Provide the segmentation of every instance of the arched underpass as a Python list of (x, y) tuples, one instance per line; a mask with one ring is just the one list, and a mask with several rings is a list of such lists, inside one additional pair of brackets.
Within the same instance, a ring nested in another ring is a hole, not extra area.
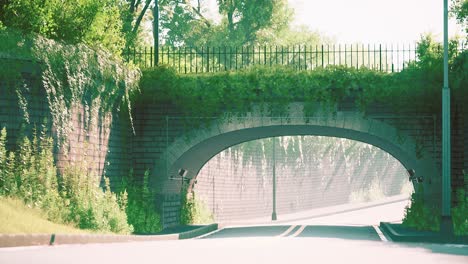
[[(273, 210), (273, 170), (275, 170), (276, 184), (276, 212), (279, 220), (291, 219), (319, 215), (362, 206), (366, 202), (378, 203), (405, 199), (412, 192), (413, 186), (408, 180), (408, 173), (398, 160), (379, 148), (360, 142), (341, 138), (314, 136), (289, 136), (250, 141), (229, 148), (218, 154), (205, 164), (198, 174), (193, 190), (196, 198), (205, 208), (205, 213), (211, 213), (218, 224), (235, 224), (249, 222), (264, 222), (270, 220)], [(401, 220), (406, 200), (396, 211), (386, 213), (394, 220)]]
[(286, 117), (257, 117), (253, 115), (240, 117), (233, 116), (215, 119), (197, 129), (193, 129), (190, 133), (178, 137), (167, 148), (153, 171), (160, 173), (153, 177), (153, 183), (158, 193), (164, 197), (162, 212), (165, 226), (179, 223), (177, 213), (180, 212), (180, 198), (182, 180), (172, 180), (181, 176), (191, 180), (188, 187), (189, 192), (196, 181), (196, 177), (204, 165), (220, 152), (232, 146), (245, 142), (270, 137), (293, 136), (322, 136), (349, 139), (369, 144), (381, 149), (398, 160), (405, 169), (416, 171), (416, 176), (423, 177), (424, 195), (429, 202), (436, 204), (440, 202), (440, 196), (438, 170), (436, 164), (424, 148), (419, 147), (414, 137), (405, 134), (405, 132), (381, 120), (353, 112), (339, 112), (327, 115), (307, 117), (300, 116), (302, 108)]

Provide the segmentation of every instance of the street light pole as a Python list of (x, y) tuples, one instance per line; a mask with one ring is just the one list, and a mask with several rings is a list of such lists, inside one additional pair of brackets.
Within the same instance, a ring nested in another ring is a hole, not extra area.
[(275, 152), (275, 139), (277, 139), (273, 137), (272, 157), (273, 161), (272, 160), (273, 166), (272, 166), (273, 168), (273, 200), (272, 202), (273, 206), (272, 219), (273, 221), (277, 220), (276, 205), (276, 169), (275, 165), (276, 161)]
[(450, 209), (451, 207), (451, 138), (450, 119), (451, 121), (450, 112), (450, 92), (448, 78), (448, 0), (444, 0), (444, 63), (443, 67), (444, 71), (444, 75), (442, 93), (442, 216), (441, 231), (445, 234), (450, 235), (453, 231)]

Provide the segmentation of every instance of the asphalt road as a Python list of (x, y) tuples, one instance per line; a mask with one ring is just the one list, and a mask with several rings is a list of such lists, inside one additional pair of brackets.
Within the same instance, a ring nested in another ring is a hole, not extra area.
[(0, 248), (0, 264), (27, 263), (67, 264), (80, 263), (172, 263), (237, 263), (360, 263), (459, 263), (468, 264), (468, 245), (447, 245), (416, 243), (410, 244), (399, 244), (383, 241), (373, 224), (375, 219), (369, 216), (389, 211), (392, 205), (386, 205), (372, 208), (315, 218), (289, 222), (276, 225), (227, 227), (201, 238), (185, 240), (104, 244), (76, 245), (46, 247)]

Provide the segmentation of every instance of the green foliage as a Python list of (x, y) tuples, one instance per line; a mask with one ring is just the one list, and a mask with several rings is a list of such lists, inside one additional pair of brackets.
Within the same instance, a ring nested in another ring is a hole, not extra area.
[[(465, 190), (459, 188), (456, 193), (457, 202), (457, 206), (453, 207), (452, 210), (452, 216), (454, 227), (454, 231), (456, 235), (468, 235), (468, 197), (466, 194)], [(466, 180), (464, 181), (468, 183), (468, 179), (464, 179)], [(467, 174), (464, 178), (468, 178)]]
[(456, 18), (457, 21), (465, 30), (467, 41), (468, 39), (468, 1), (466, 0), (452, 0), (451, 10), (451, 15)]
[(213, 222), (213, 217), (210, 211), (206, 205), (201, 200), (196, 198), (195, 194), (192, 192), (187, 198), (187, 190), (183, 190), (181, 204), (182, 204), (181, 211), (181, 215), (180, 222), (182, 225), (199, 224), (208, 224)]
[(212, 74), (188, 75), (177, 75), (171, 68), (161, 67), (144, 71), (140, 86), (144, 101), (152, 100), (158, 102), (170, 102), (174, 104), (185, 112), (195, 116), (217, 116), (225, 112), (245, 112), (250, 110), (253, 103), (270, 106), (269, 112), (276, 115), (286, 114), (287, 106), (290, 102), (300, 101), (305, 102), (305, 110), (307, 115), (311, 115), (314, 110), (314, 104), (318, 102), (328, 108), (348, 96), (352, 96), (358, 88), (363, 89), (362, 96), (356, 97), (357, 103), (363, 105), (372, 98), (380, 95), (378, 90), (393, 84), (391, 75), (366, 69), (343, 68), (343, 65), (310, 71), (298, 71), (285, 67), (256, 67), (235, 72), (227, 72)]
[[(55, 128), (59, 144), (66, 144), (66, 137), (72, 129), (71, 117), (76, 106), (84, 105), (86, 111), (85, 116), (91, 119), (96, 113), (102, 115), (110, 111), (119, 111), (121, 107), (127, 108), (130, 114), (131, 107), (128, 94), (136, 90), (140, 74), (138, 70), (130, 68), (113, 56), (98, 49), (94, 50), (82, 44), (71, 45), (46, 39), (40, 36), (25, 35), (14, 30), (0, 31), (0, 55), (4, 54), (8, 58), (6, 62), (8, 66), (0, 72), (0, 80), (14, 84), (16, 93), (20, 99), (24, 92), (34, 92), (41, 88), (45, 90), (52, 116), (52, 123)], [(23, 80), (21, 76), (21, 68), (25, 66), (23, 59), (32, 60), (27, 66), (35, 69), (33, 76), (42, 81), (42, 85), (34, 84)], [(27, 100), (20, 100), (25, 119), (28, 123), (28, 105)]]
[(405, 208), (405, 216), (403, 220), (403, 225), (414, 228), (418, 230), (423, 230), (438, 231), (440, 227), (440, 216), (439, 209), (433, 206), (432, 207), (428, 205), (424, 202), (423, 195), (423, 190), (422, 185), (418, 185), (418, 192), (411, 195), (411, 204)]
[(132, 170), (128, 176), (124, 178), (121, 187), (124, 191), (120, 193), (121, 203), (127, 203), (126, 212), (128, 217), (128, 221), (134, 228), (134, 233), (143, 234), (154, 233), (159, 232), (162, 228), (161, 220), (159, 215), (156, 210), (155, 206), (156, 200), (154, 192), (149, 187), (149, 172), (147, 169), (143, 177), (143, 182), (138, 182), (135, 178)]
[(44, 125), (38, 138), (36, 130), (31, 141), (26, 136), (20, 140), (17, 152), (9, 151), (8, 159), (4, 146), (6, 139), (6, 130), (2, 129), (0, 137), (0, 154), (6, 153), (0, 157), (1, 164), (0, 171), (1, 180), (0, 191), (0, 196), (16, 197), (22, 199), (25, 204), (31, 207), (39, 208), (46, 212), (48, 220), (60, 223), (70, 223), (82, 228), (104, 232), (127, 233), (132, 233), (132, 226), (127, 224), (125, 202), (117, 202), (117, 196), (110, 191), (108, 178), (105, 182), (105, 190), (103, 191), (94, 179), (98, 177), (87, 172), (82, 168), (76, 166), (66, 168), (63, 174), (58, 178), (53, 159), (53, 143), (52, 138), (48, 137)]
[(45, 37), (56, 40), (62, 40), (69, 43), (78, 43), (83, 42), (91, 45), (95, 45), (104, 47), (115, 54), (120, 54), (124, 44), (124, 36), (122, 30), (121, 10), (123, 6), (121, 1), (103, 0), (105, 1), (83, 0), (68, 1), (58, 0), (10, 0), (0, 6), (0, 20), (5, 26), (18, 29), (26, 33), (38, 33)]
[(110, 191), (109, 182), (108, 178), (105, 178), (105, 187), (103, 191), (99, 186), (96, 176), (86, 172), (86, 170), (77, 166), (67, 167), (62, 176), (60, 184), (60, 195), (67, 209), (64, 216), (66, 222), (76, 223), (78, 227), (84, 229), (97, 230), (103, 232), (110, 232), (127, 234), (133, 232), (133, 227), (127, 223), (127, 217), (125, 212), (126, 208), (122, 208), (118, 202), (117, 196)]
[[(369, 105), (377, 103), (392, 107), (394, 111), (403, 113), (417, 110), (429, 114), (439, 114), (442, 82), (442, 50), (439, 45), (429, 36), (422, 38), (417, 52), (419, 60), (406, 66), (404, 71), (397, 73), (385, 73), (363, 68), (358, 69), (341, 66), (332, 66), (306, 71), (299, 71), (286, 67), (253, 67), (237, 71), (203, 74), (178, 74), (170, 68), (165, 66), (144, 70), (140, 83), (141, 93), (136, 99), (142, 102), (164, 102), (174, 104), (186, 114), (193, 116), (218, 116), (227, 112), (244, 113), (250, 111), (253, 104), (269, 107), (268, 112), (276, 116), (286, 114), (288, 104), (292, 102), (304, 102), (304, 110), (306, 115), (310, 116), (321, 107), (334, 112), (336, 104), (345, 99), (353, 99), (360, 110), (365, 113)], [(454, 99), (456, 103), (464, 103), (468, 97), (466, 86), (468, 82), (468, 52), (458, 53), (455, 40), (450, 43), (450, 85), (455, 95)]]
[(195, 2), (188, 1), (164, 0), (160, 2), (160, 15), (161, 27), (167, 30), (166, 41), (169, 45), (205, 46), (239, 46), (256, 44), (260, 40), (263, 42), (275, 38), (274, 34), (288, 28), (289, 23), (292, 19), (292, 11), (288, 6), (286, 0), (281, 0), (271, 1), (267, 0), (251, 1), (246, 0), (232, 1), (217, 0), (218, 9), (221, 20), (219, 23), (210, 18), (205, 16), (203, 10), (206, 6), (206, 2), (202, 1)]
[[(418, 44), (417, 53), (418, 60), (414, 62), (409, 63), (403, 71), (395, 75), (395, 81), (398, 85), (389, 89), (387, 93), (389, 98), (394, 98), (395, 107), (401, 111), (412, 111), (408, 109), (419, 109), (434, 114), (439, 114), (441, 111), (441, 89), (443, 85), (443, 49), (441, 44), (434, 41), (431, 35), (427, 35), (422, 37)], [(457, 46), (458, 39), (449, 41), (449, 86), (455, 95), (454, 98), (456, 103), (463, 103), (462, 98), (466, 98), (467, 95), (466, 84), (468, 80), (466, 71), (468, 62), (466, 52), (459, 53)]]

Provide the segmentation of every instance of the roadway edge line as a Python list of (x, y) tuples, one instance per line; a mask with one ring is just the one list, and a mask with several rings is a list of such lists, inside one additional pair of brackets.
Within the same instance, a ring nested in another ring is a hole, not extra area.
[(291, 225), (288, 229), (279, 235), (276, 236), (279, 237), (284, 237), (286, 236), (291, 232), (298, 226), (296, 225)]
[(218, 229), (205, 234), (192, 238), (190, 239), (199, 239), (209, 236), (218, 232), (224, 229), (224, 227)]
[(290, 236), (291, 237), (296, 237), (302, 233), (305, 229), (307, 226), (308, 225), (302, 225), (295, 233)]
[(374, 225), (373, 226), (373, 227), (376, 232), (380, 238), (383, 242), (389, 242), (389, 241), (383, 233), (378, 226)]

